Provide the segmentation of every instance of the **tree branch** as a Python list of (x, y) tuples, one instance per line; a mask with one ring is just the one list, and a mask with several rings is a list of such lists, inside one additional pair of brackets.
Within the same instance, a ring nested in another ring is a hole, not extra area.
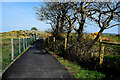
[(77, 30), (73, 23), (68, 17), (69, 16), (65, 15), (66, 19), (70, 22), (73, 27), (76, 32)]
[(120, 24), (116, 24), (109, 27), (104, 28), (107, 29), (108, 29), (118, 25), (120, 25)]

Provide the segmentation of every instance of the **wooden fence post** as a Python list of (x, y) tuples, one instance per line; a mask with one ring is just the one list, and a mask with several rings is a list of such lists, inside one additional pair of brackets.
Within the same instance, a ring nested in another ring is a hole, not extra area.
[(49, 36), (48, 38), (48, 47), (49, 45)]
[(25, 51), (25, 42), (23, 37), (23, 48)]
[(19, 39), (19, 54), (21, 54), (21, 48), (20, 41), (20, 37)]
[(13, 41), (13, 37), (11, 40), (11, 46), (12, 56), (11, 60), (15, 59), (14, 58), (14, 48)]
[(64, 49), (66, 50), (67, 40), (67, 38), (65, 38), (65, 45)]
[(43, 44), (45, 47), (45, 36), (43, 39)]
[(53, 41), (54, 53), (55, 51), (55, 37), (53, 37)]
[(103, 61), (104, 51), (104, 46), (101, 42), (102, 42), (102, 38), (100, 41), (100, 46), (99, 56), (100, 60), (99, 65), (101, 65)]

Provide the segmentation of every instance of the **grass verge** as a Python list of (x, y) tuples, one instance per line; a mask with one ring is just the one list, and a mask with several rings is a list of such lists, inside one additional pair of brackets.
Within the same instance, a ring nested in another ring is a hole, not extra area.
[(16, 61), (19, 57), (27, 51), (30, 47), (30, 44), (25, 50), (12, 61), (2, 72), (3, 73)]
[(88, 80), (92, 79), (93, 80), (105, 78), (105, 74), (104, 74), (100, 72), (87, 70), (82, 67), (75, 62), (71, 62), (60, 57), (56, 55), (51, 51), (48, 50), (48, 52), (52, 54), (66, 69), (67, 67), (67, 70), (73, 74), (76, 79), (90, 79)]

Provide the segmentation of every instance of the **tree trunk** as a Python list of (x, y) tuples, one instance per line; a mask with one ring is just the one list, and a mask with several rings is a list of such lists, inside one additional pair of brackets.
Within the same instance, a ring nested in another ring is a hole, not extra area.
[(101, 29), (98, 33), (97, 37), (92, 41), (92, 44), (91, 42), (89, 46), (88, 44), (87, 52), (89, 52), (92, 48), (97, 40), (99, 39), (100, 35), (104, 30), (105, 29)]
[(59, 19), (60, 15), (58, 15), (57, 18), (57, 22), (55, 30), (53, 34), (55, 38), (56, 36), (56, 39), (58, 35), (59, 23)]
[(104, 30), (105, 29), (101, 29), (98, 33), (97, 37), (94, 39), (92, 43), (94, 44), (99, 38), (101, 34)]
[(67, 41), (69, 44), (70, 38), (71, 30), (72, 26), (71, 22), (69, 22), (69, 30), (67, 34)]
[(83, 34), (83, 26), (80, 26), (82, 27), (77, 30), (78, 36), (78, 41), (82, 38)]
[(67, 41), (69, 44), (70, 39), (70, 35), (71, 31), (68, 31), (67, 36)]
[(66, 13), (65, 9), (62, 9), (62, 14), (61, 21), (60, 32), (63, 32), (63, 28), (65, 19), (65, 16), (67, 12)]
[(83, 11), (84, 12), (81, 17), (82, 17), (81, 22), (80, 21), (78, 18), (79, 24), (79, 29), (77, 30), (78, 36), (78, 40), (80, 40), (83, 36), (83, 30), (86, 17), (86, 13), (87, 12)]
[(63, 32), (64, 20), (64, 16), (62, 16), (61, 21), (60, 32)]

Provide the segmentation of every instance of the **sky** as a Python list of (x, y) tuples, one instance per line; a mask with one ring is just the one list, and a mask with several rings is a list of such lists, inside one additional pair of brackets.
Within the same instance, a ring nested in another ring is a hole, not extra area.
[(2, 32), (6, 32), (14, 30), (29, 30), (33, 27), (35, 27), (42, 31), (46, 30), (51, 27), (49, 26), (51, 25), (46, 24), (43, 22), (38, 20), (35, 13), (34, 8), (36, 6), (38, 6), (38, 4), (42, 4), (42, 2), (3, 2), (2, 5)]
[[(42, 2), (2, 2), (2, 30), (0, 32), (6, 32), (16, 30), (29, 30), (33, 27), (35, 27), (42, 31), (49, 30), (47, 29), (51, 28), (49, 24), (47, 24), (44, 22), (37, 20), (37, 18), (34, 10), (33, 10), (36, 5), (37, 7), (39, 3), (41, 5), (44, 3)], [(85, 28), (85, 32), (91, 33), (99, 31), (99, 29), (96, 25), (92, 24), (94, 25), (89, 25), (89, 27)], [(104, 31), (104, 33), (118, 33), (118, 26), (117, 26), (115, 27), (114, 27), (110, 29)]]

